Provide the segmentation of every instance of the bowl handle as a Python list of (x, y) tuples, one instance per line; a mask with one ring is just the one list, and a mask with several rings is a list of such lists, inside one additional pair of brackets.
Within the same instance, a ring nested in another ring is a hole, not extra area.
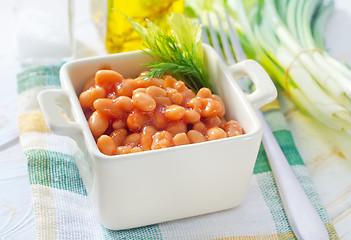
[(246, 60), (241, 62), (240, 62), (229, 67), (230, 70), (233, 76), (236, 80), (246, 76), (250, 78), (254, 83), (256, 88), (255, 91), (246, 96), (256, 110), (269, 103), (273, 101), (277, 96), (277, 91), (271, 79), (267, 73), (260, 64), (253, 60)]
[(71, 116), (71, 105), (68, 94), (66, 90), (60, 89), (49, 89), (51, 90), (46, 90), (39, 93), (38, 97), (38, 101), (48, 125), (49, 129), (54, 133), (58, 135), (63, 135), (68, 136), (75, 139), (82, 133), (82, 129), (78, 123), (71, 120), (66, 116)]

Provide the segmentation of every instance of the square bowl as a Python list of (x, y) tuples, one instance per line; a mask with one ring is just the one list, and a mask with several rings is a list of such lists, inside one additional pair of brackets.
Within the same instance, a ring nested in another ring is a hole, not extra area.
[[(75, 155), (77, 166), (95, 210), (103, 225), (108, 229), (119, 230), (132, 228), (224, 210), (238, 206), (244, 199), (253, 170), (263, 132), (263, 128), (254, 110), (272, 101), (277, 95), (275, 87), (267, 74), (258, 63), (252, 60), (247, 60), (228, 67), (220, 59), (212, 47), (204, 44), (205, 66), (209, 69), (210, 80), (216, 92), (222, 99), (226, 107), (226, 119), (234, 119), (239, 121), (245, 132), (243, 135), (200, 143), (123, 155), (108, 156), (101, 153), (98, 149), (78, 99), (86, 81), (104, 66), (121, 73), (124, 77), (136, 77), (139, 73), (147, 68), (141, 64), (151, 61), (150, 57), (140, 51), (81, 59), (69, 62), (63, 65), (60, 71), (61, 89), (45, 90), (39, 94), (38, 99), (49, 127), (53, 133), (72, 137), (77, 143), (79, 150)], [(244, 94), (236, 82), (241, 76), (249, 76), (255, 84), (256, 90), (250, 94)]]

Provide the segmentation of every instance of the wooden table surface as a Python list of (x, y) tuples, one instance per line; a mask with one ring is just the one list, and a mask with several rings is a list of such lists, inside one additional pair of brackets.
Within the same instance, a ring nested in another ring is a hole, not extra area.
[[(35, 239), (35, 225), (30, 193), (26, 159), (19, 142), (19, 136), (17, 124), (17, 105), (16, 74), (21, 68), (15, 56), (16, 47), (15, 43), (13, 7), (16, 1), (8, 0), (0, 0), (0, 98), (0, 209), (0, 239)], [(308, 168), (315, 183), (317, 190), (340, 237), (347, 240), (351, 238), (351, 137), (333, 136), (328, 131), (305, 116), (287, 99), (281, 96), (280, 100), (298, 148)], [(351, 64), (351, 2), (347, 0), (335, 0), (336, 8), (327, 26), (325, 33), (327, 47), (333, 56), (340, 60)], [(85, 56), (103, 53), (103, 48), (97, 36), (93, 34), (95, 30), (89, 20), (88, 1), (77, 0), (75, 4), (79, 5), (76, 24), (77, 50), (79, 56)]]

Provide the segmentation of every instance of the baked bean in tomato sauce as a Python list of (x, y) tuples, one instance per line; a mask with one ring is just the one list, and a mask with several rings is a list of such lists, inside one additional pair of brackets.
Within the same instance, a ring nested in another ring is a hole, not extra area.
[(207, 88), (201, 88), (196, 94), (185, 85), (183, 81), (179, 81), (169, 75), (162, 78), (145, 78), (146, 72), (141, 72), (137, 78), (125, 78), (120, 74), (112, 70), (99, 70), (94, 77), (95, 81), (89, 79), (79, 98), (80, 103), (88, 120), (88, 124), (101, 152), (107, 155), (118, 155), (158, 149), (219, 139), (245, 134), (239, 123), (234, 120), (226, 121), (224, 117), (225, 113), (225, 107), (221, 98), (213, 93)]

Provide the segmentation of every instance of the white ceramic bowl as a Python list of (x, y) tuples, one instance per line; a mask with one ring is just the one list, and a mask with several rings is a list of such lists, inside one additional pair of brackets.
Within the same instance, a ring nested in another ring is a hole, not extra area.
[[(125, 77), (136, 77), (139, 72), (146, 69), (140, 64), (151, 61), (148, 56), (139, 51), (76, 60), (67, 63), (62, 66), (60, 73), (62, 89), (42, 91), (39, 96), (39, 101), (49, 127), (53, 133), (73, 137), (81, 150), (75, 155), (79, 171), (97, 214), (105, 227), (116, 230), (126, 229), (209, 213), (232, 208), (240, 204), (245, 196), (258, 152), (263, 130), (261, 124), (256, 115), (255, 110), (273, 100), (276, 96), (277, 92), (269, 77), (259, 64), (251, 60), (244, 61), (229, 67), (224, 64), (213, 49), (209, 45), (204, 45), (206, 64), (209, 68), (210, 78), (217, 92), (222, 98), (226, 107), (226, 119), (234, 119), (240, 122), (245, 131), (244, 135), (201, 143), (193, 144), (118, 156), (108, 156), (101, 153), (97, 147), (77, 97), (81, 92), (86, 81), (91, 77), (103, 66), (107, 66), (119, 72)], [(256, 90), (251, 95), (245, 95), (234, 80), (247, 75), (255, 82)], [(67, 117), (63, 117), (62, 109)]]

